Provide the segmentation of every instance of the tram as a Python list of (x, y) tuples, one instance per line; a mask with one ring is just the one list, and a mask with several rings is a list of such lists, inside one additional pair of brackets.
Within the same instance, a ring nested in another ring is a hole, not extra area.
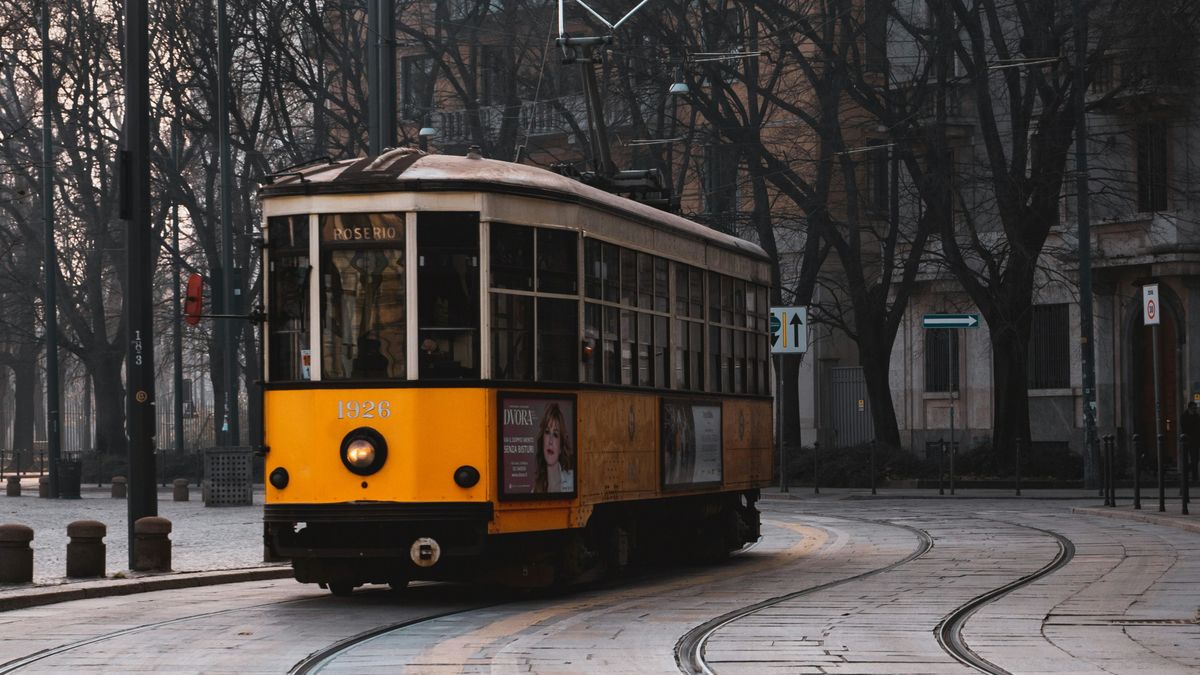
[(758, 246), (539, 168), (468, 156), (434, 155), (403, 147), (373, 157), (306, 165), (262, 184), (266, 302), (263, 402), (266, 543), (270, 553), (291, 560), (297, 579), (344, 595), (363, 583), (403, 585), (412, 579), (480, 579), (531, 586), (586, 580), (639, 562), (669, 557), (718, 558), (760, 537), (756, 500), (772, 474), (772, 420), (768, 368), (768, 258)]

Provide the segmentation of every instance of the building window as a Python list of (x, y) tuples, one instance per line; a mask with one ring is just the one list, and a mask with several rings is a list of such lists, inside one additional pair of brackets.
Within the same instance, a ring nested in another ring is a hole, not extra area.
[(880, 0), (866, 0), (865, 5), (865, 24), (863, 28), (865, 47), (865, 66), (868, 71), (877, 72), (883, 72), (886, 63), (887, 49), (887, 11), (891, 3)]
[(480, 100), (483, 105), (498, 105), (504, 102), (505, 79), (504, 74), (504, 65), (506, 61), (503, 48), (486, 46), (480, 48), (480, 63), (479, 67), (480, 77), (479, 88)]
[(415, 120), (422, 120), (432, 107), (434, 62), (432, 58), (427, 56), (409, 56), (401, 58), (401, 114), (404, 119)]
[(926, 330), (925, 349), (925, 392), (959, 392), (960, 383), (959, 368), (959, 347), (958, 330), (948, 329)]
[(889, 213), (890, 197), (890, 173), (889, 150), (885, 141), (879, 140), (868, 141), (871, 148), (875, 148), (868, 153), (865, 198), (868, 212), (885, 216)]
[(1036, 305), (1032, 309), (1030, 340), (1028, 352), (1028, 368), (1029, 388), (1034, 389), (1058, 389), (1070, 387), (1070, 370), (1071, 366), (1070, 347), (1070, 321), (1068, 304)]
[(731, 217), (737, 214), (737, 196), (738, 158), (736, 150), (731, 146), (723, 144), (708, 145), (705, 150), (704, 199), (706, 213), (711, 216)]
[(1165, 210), (1167, 205), (1168, 158), (1167, 153), (1167, 129), (1165, 123), (1158, 121), (1149, 121), (1138, 124), (1136, 133), (1138, 208), (1139, 212), (1152, 212)]

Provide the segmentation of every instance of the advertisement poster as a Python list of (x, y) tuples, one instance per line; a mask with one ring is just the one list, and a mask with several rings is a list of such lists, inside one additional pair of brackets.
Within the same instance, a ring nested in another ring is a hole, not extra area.
[(663, 486), (667, 488), (680, 488), (721, 483), (722, 477), (721, 406), (690, 401), (664, 399), (662, 403), (661, 426), (661, 457)]
[(572, 497), (576, 491), (576, 422), (574, 397), (557, 395), (502, 394), (498, 398), (501, 497), (509, 498)]

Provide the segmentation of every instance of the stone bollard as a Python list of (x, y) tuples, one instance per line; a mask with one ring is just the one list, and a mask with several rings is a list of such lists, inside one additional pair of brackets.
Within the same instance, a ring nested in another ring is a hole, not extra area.
[(30, 543), (34, 535), (33, 530), (25, 525), (15, 524), (2, 524), (0, 528), (0, 583), (32, 583), (33, 555)]
[(41, 476), (39, 479), (39, 498), (50, 498), (50, 480), (48, 476)]
[(184, 502), (189, 501), (189, 481), (185, 478), (174, 479), (173, 486), (173, 499), (177, 502)]
[(157, 571), (166, 572), (171, 570), (171, 542), (168, 535), (171, 531), (171, 522), (167, 519), (155, 516), (150, 516), (139, 519), (135, 523), (134, 563), (133, 570), (138, 571)]
[(17, 476), (10, 476), (7, 481), (6, 493), (8, 497), (21, 497), (21, 489), (20, 478)]
[(127, 495), (127, 479), (123, 476), (115, 476), (112, 478), (111, 491), (111, 496), (115, 499), (124, 499)]
[(70, 523), (67, 527), (67, 533), (70, 540), (67, 547), (66, 577), (73, 578), (104, 577), (105, 573), (106, 547), (103, 541), (106, 531), (106, 524), (91, 520), (83, 520)]

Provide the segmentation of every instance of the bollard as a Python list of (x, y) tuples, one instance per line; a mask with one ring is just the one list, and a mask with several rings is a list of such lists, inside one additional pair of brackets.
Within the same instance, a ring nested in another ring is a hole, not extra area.
[(1105, 478), (1105, 506), (1112, 507), (1116, 507), (1116, 486), (1115, 463), (1115, 450), (1114, 437), (1111, 435), (1106, 435), (1102, 437), (1103, 449), (1103, 462)]
[(10, 476), (7, 481), (6, 493), (8, 497), (21, 497), (21, 491), (20, 476)]
[(0, 528), (0, 583), (31, 583), (33, 576), (33, 552), (29, 544), (34, 535), (33, 530), (25, 525), (15, 524), (2, 524)]
[(1188, 437), (1184, 432), (1179, 435), (1177, 450), (1177, 455), (1180, 478), (1180, 491), (1181, 515), (1189, 515), (1189, 490)]
[(127, 479), (123, 476), (115, 476), (112, 478), (111, 491), (111, 496), (115, 499), (123, 499), (127, 497)]
[(150, 516), (139, 519), (135, 522), (134, 565), (133, 570), (138, 571), (157, 571), (166, 572), (171, 570), (171, 542), (168, 535), (171, 531), (171, 523), (168, 519), (156, 516)]
[(1024, 442), (1023, 438), (1017, 438), (1015, 444), (1015, 460), (1014, 464), (1015, 470), (1015, 496), (1021, 496), (1021, 449)]
[(870, 477), (871, 495), (877, 495), (876, 482), (876, 468), (875, 459), (876, 441), (873, 439), (870, 443), (869, 449), (870, 453)]
[(820, 446), (819, 442), (814, 441), (813, 448), (813, 453), (814, 457), (813, 461), (814, 473), (813, 477), (814, 489), (814, 494), (820, 494), (818, 478), (818, 464), (819, 450)]
[(48, 476), (41, 476), (38, 481), (39, 485), (39, 498), (50, 498), (50, 486), (49, 484), (50, 480)]
[(71, 578), (105, 577), (105, 569), (106, 547), (102, 540), (106, 534), (106, 524), (91, 520), (83, 520), (70, 523), (67, 527), (67, 533), (70, 540), (67, 546), (66, 577)]
[(945, 495), (943, 480), (945, 473), (944, 466), (946, 455), (946, 445), (944, 439), (940, 439), (939, 444), (940, 454), (939, 452), (938, 475), (938, 485), (939, 495)]
[(184, 502), (189, 501), (189, 481), (185, 478), (180, 478), (173, 481), (173, 500), (177, 502)]

